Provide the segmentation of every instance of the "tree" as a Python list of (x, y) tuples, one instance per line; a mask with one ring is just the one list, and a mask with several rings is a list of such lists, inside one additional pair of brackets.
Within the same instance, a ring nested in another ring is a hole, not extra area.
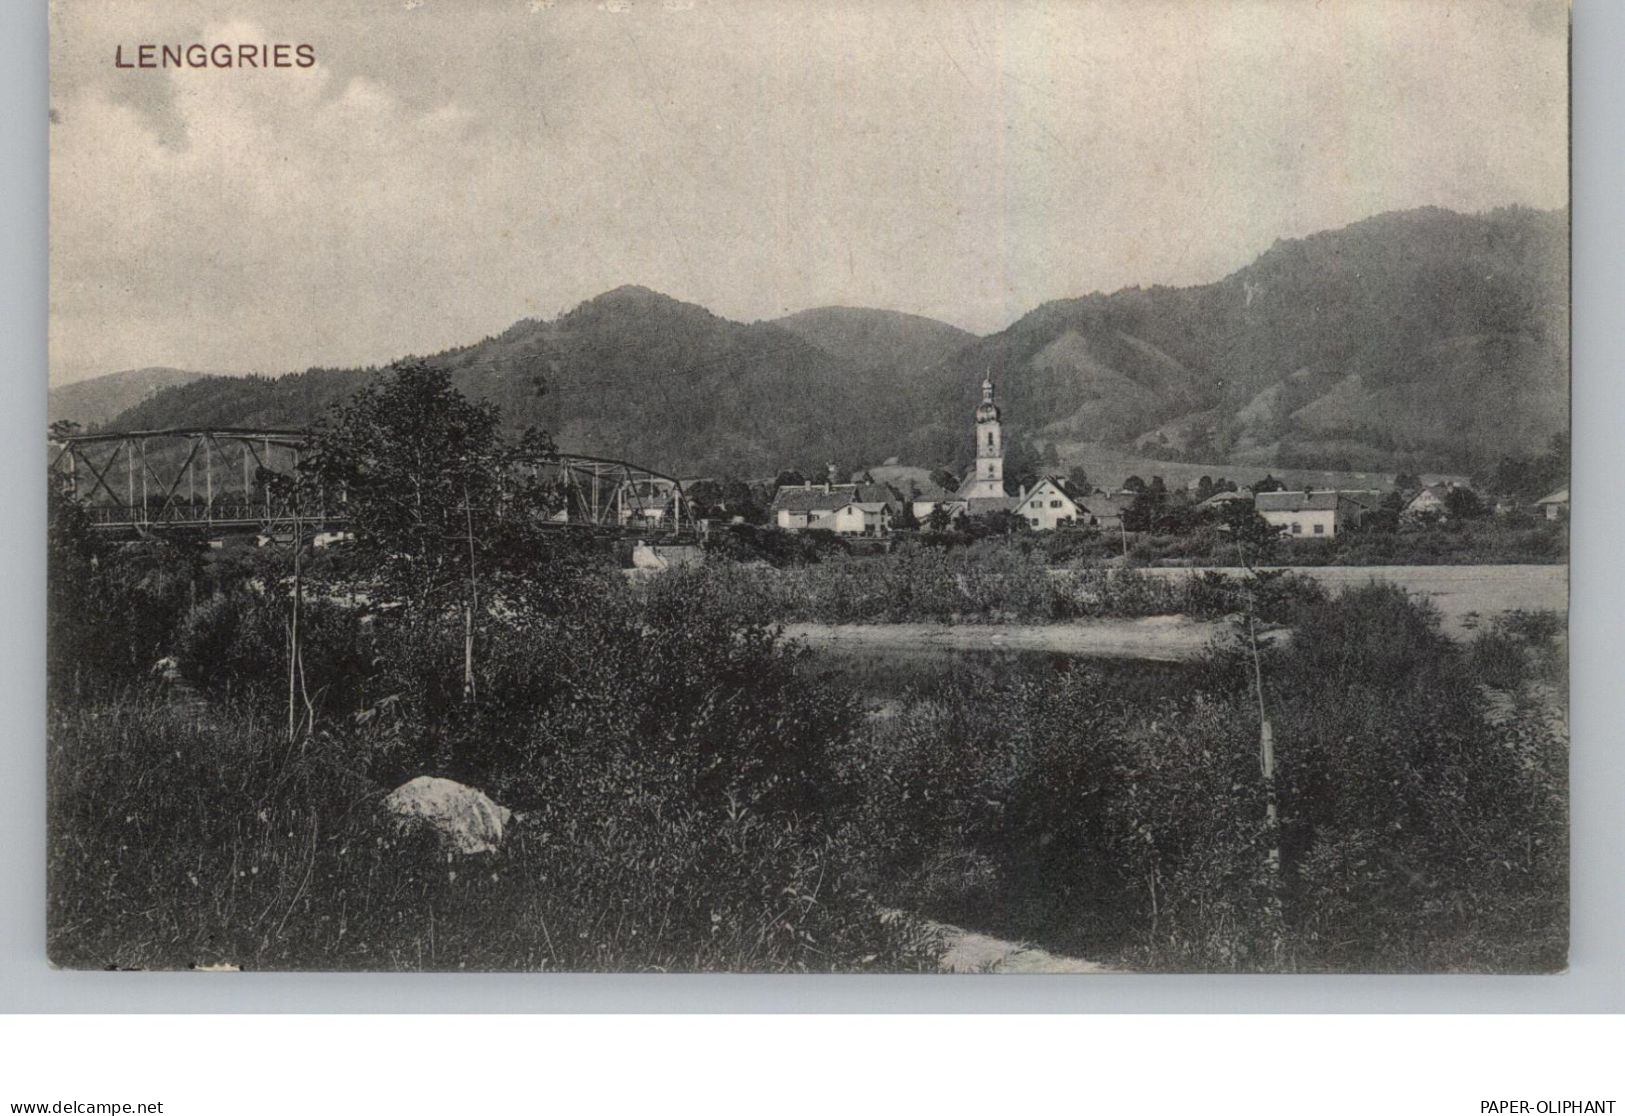
[(1131, 503), (1122, 513), (1122, 523), (1125, 531), (1144, 532), (1152, 529), (1154, 519), (1160, 507), (1160, 501), (1147, 490), (1137, 491)]
[(1091, 490), (1090, 479), (1085, 469), (1081, 466), (1073, 466), (1069, 471), (1067, 477), (1068, 482), (1074, 491), (1083, 494), (1088, 494)]
[(759, 524), (766, 519), (766, 504), (757, 498), (757, 494), (750, 485), (743, 481), (735, 479), (725, 482), (722, 487), (722, 500), (731, 515), (740, 517), (747, 523)]
[(1004, 460), (1003, 479), (1006, 494), (1015, 495), (1035, 484), (1040, 474), (1041, 458), (1030, 437), (1023, 435), (1007, 441)]
[(1401, 471), (1394, 478), (1394, 490), (1403, 493), (1415, 492), (1421, 489), (1423, 485), (1420, 477), (1414, 473)]
[(1137, 475), (1130, 475), (1123, 483), (1123, 489), (1130, 492), (1139, 493), (1145, 491), (1147, 486), (1144, 480)]
[(1272, 525), (1260, 515), (1252, 504), (1241, 500), (1225, 502), (1223, 506), (1224, 526), (1236, 547), (1242, 565), (1251, 568), (1273, 562), (1284, 530)]
[(718, 481), (711, 479), (702, 479), (685, 486), (685, 494), (696, 516), (703, 518), (714, 517), (723, 503), (723, 487)]
[(918, 528), (919, 522), (914, 510), (914, 499), (906, 498), (901, 501), (901, 508), (895, 523), (896, 527), (905, 530), (914, 530)]
[(779, 472), (775, 480), (775, 487), (782, 487), (801, 486), (807, 483), (805, 477), (800, 471), (793, 469), (786, 469)]
[(950, 492), (956, 492), (961, 482), (960, 478), (952, 471), (945, 467), (939, 467), (930, 474), (931, 482), (944, 490)]
[(500, 434), (500, 410), (492, 404), (470, 402), (452, 386), (449, 373), (418, 360), (395, 364), (386, 375), (329, 412), (316, 426), (313, 452), (302, 469), (301, 483), (320, 485), (327, 503), (342, 500), (355, 536), (356, 551), (379, 599), (396, 601), (410, 614), (433, 619), (455, 603), (464, 617), (464, 698), (475, 699), (474, 646), (480, 607), (481, 554), (494, 566), (516, 574), (525, 564), (514, 555), (539, 520), (559, 506), (559, 497), (539, 476), (537, 467), (556, 451), (550, 438), (533, 428), (511, 443)]
[(1287, 487), (1284, 483), (1270, 474), (1266, 474), (1265, 478), (1253, 484), (1251, 488), (1255, 494), (1282, 491)]
[(939, 533), (947, 530), (951, 524), (953, 517), (943, 505), (937, 504), (925, 520), (928, 530)]
[(1464, 486), (1450, 488), (1444, 500), (1446, 514), (1452, 519), (1461, 520), (1483, 517), (1488, 510), (1476, 492)]
[(994, 535), (1006, 535), (1029, 532), (1032, 527), (1026, 518), (1006, 509), (1002, 509), (972, 517), (967, 521), (967, 526), (973, 534), (979, 537)]

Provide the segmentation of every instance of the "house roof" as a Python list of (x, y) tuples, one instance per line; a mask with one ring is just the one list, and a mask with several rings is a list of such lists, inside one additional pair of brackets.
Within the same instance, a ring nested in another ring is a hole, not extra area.
[(888, 485), (876, 484), (849, 484), (782, 486), (775, 491), (771, 507), (772, 511), (813, 512), (831, 511), (851, 502), (880, 503), (893, 503), (897, 497)]
[(1359, 505), (1366, 510), (1376, 510), (1381, 507), (1384, 494), (1381, 490), (1368, 489), (1370, 490), (1338, 490), (1339, 495)]
[(1569, 488), (1566, 486), (1536, 501), (1536, 505), (1567, 505), (1570, 501)]
[(934, 483), (930, 483), (920, 487), (919, 493), (909, 496), (910, 500), (915, 502), (928, 500), (938, 502), (954, 499), (955, 493)]
[(1442, 502), (1449, 490), (1445, 485), (1426, 485), (1420, 490), (1407, 502), (1407, 507), (1426, 497)]
[(1237, 491), (1226, 490), (1215, 494), (1200, 502), (1197, 506), (1201, 508), (1211, 508), (1218, 507), (1226, 503), (1240, 500), (1245, 501), (1251, 500), (1250, 495)]
[(1018, 510), (1039, 495), (1048, 486), (1069, 500), (1076, 506), (1081, 506), (1081, 500), (1067, 480), (1055, 475), (1047, 475), (1040, 478), (1026, 494), (1020, 498), (1017, 509)]
[(1121, 516), (1133, 503), (1133, 497), (1126, 498), (1109, 494), (1091, 495), (1088, 500), (1088, 504), (1091, 511), (1097, 518), (1103, 516)]
[(1272, 511), (1283, 512), (1322, 510), (1335, 510), (1340, 500), (1348, 499), (1335, 491), (1316, 491), (1307, 493), (1300, 491), (1280, 491), (1256, 494), (1254, 498), (1255, 509), (1260, 512)]

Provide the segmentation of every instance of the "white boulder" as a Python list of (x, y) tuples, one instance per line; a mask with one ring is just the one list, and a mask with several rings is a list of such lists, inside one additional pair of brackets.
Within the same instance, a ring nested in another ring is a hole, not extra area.
[(504, 828), (512, 818), (511, 810), (496, 803), (481, 791), (446, 778), (418, 776), (392, 791), (383, 801), (384, 808), (404, 828), (423, 825), (433, 830), (448, 850), (468, 854), (494, 852), (502, 841)]

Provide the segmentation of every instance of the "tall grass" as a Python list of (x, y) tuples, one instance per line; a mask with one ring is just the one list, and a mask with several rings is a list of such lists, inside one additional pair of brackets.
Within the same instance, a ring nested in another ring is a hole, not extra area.
[(812, 819), (762, 813), (740, 806), (674, 808), (652, 796), (612, 809), (560, 797), (522, 819), (496, 854), (449, 860), (426, 834), (400, 833), (378, 807), (386, 788), (353, 770), (352, 741), (323, 736), (290, 747), (278, 725), (234, 703), (188, 712), (151, 695), (127, 697), (52, 720), (50, 761), (50, 958), (71, 967), (169, 968), (228, 963), (251, 969), (515, 969), (723, 971), (890, 971), (935, 968), (936, 942), (917, 922), (894, 915), (859, 886), (843, 834)]

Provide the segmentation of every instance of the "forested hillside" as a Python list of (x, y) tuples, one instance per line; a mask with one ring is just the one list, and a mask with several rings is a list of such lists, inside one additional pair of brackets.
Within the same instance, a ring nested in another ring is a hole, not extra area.
[(1388, 468), (1399, 462), (1415, 468), (1469, 470), (1505, 453), (1537, 450), (1568, 423), (1568, 213), (1505, 209), (1477, 217), (1426, 209), (1378, 216), (1334, 232), (1278, 243), (1247, 267), (1216, 283), (1192, 288), (1133, 289), (1045, 304), (1003, 331), (961, 351), (945, 366), (943, 378), (957, 389), (939, 421), (949, 422), (970, 407), (981, 371), (992, 368), (1014, 422), (1057, 440), (1133, 444), (1173, 458), (1330, 468)]
[[(978, 340), (944, 323), (882, 311), (827, 307), (771, 322), (738, 323), (643, 288), (623, 286), (550, 321), (525, 319), (495, 337), (427, 358), (452, 370), (460, 391), (500, 403), (510, 426), (543, 425), (572, 451), (618, 457), (683, 474), (769, 475), (780, 467), (873, 464), (893, 457), (917, 465), (955, 464), (969, 452), (968, 417), (984, 373), (994, 375), (1011, 435), (1133, 449), (1160, 459), (1319, 468), (1469, 472), (1510, 453), (1537, 451), (1568, 422), (1568, 213), (1510, 209), (1472, 216), (1428, 209), (1378, 216), (1337, 231), (1277, 243), (1256, 261), (1216, 283), (1187, 288), (1139, 288), (1046, 303), (995, 335)], [(366, 372), (317, 369), (276, 379), (212, 377), (162, 391), (118, 417), (119, 426), (303, 424), (364, 381)]]
[(160, 391), (201, 378), (204, 374), (171, 367), (149, 367), (112, 373), (51, 388), (48, 394), (48, 422), (69, 421), (87, 427), (105, 422)]

